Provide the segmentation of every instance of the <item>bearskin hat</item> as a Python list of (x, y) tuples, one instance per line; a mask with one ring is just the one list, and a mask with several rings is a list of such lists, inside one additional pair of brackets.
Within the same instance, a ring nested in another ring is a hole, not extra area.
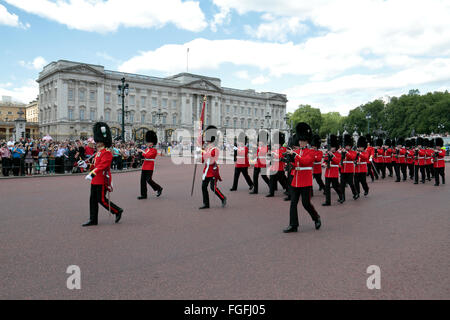
[(390, 141), (392, 140), (388, 138), (386, 139), (385, 140), (384, 145), (389, 146), (391, 146), (392, 141)]
[(311, 146), (313, 146), (319, 149), (321, 145), (321, 140), (319, 135), (313, 135), (312, 137)]
[(337, 149), (338, 147), (339, 149), (339, 144), (338, 137), (335, 135), (331, 134), (328, 140), (328, 144), (329, 148), (333, 148), (333, 147)]
[(311, 142), (312, 138), (312, 130), (310, 126), (307, 123), (301, 122), (297, 124), (295, 129), (298, 139), (302, 141), (306, 141)]
[(367, 141), (366, 137), (362, 136), (361, 135), (358, 139), (357, 143), (357, 147), (360, 148), (366, 148), (367, 146)]
[(112, 143), (112, 138), (111, 131), (107, 123), (102, 122), (98, 122), (94, 124), (93, 131), (94, 140), (97, 144), (98, 143), (100, 142), (104, 144), (106, 148), (107, 148), (111, 147)]
[(146, 132), (145, 141), (148, 143), (153, 143), (155, 145), (157, 144), (158, 140), (156, 132), (153, 131), (153, 130), (149, 130)]
[(261, 142), (266, 145), (269, 143), (269, 135), (268, 131), (264, 130), (260, 130), (258, 133), (257, 141), (258, 143)]
[(404, 144), (406, 148), (410, 148), (411, 147), (411, 143), (410, 139), (406, 139), (405, 142), (405, 144)]
[(376, 146), (378, 147), (382, 147), (383, 143), (383, 140), (381, 138), (377, 138), (376, 142)]
[(218, 135), (217, 129), (218, 128), (212, 125), (211, 125), (206, 128), (204, 136), (206, 142), (215, 142)]
[(397, 146), (398, 145), (404, 146), (405, 144), (405, 139), (403, 137), (399, 137), (401, 138), (398, 138), (396, 144), (397, 142)]
[(422, 143), (424, 144), (421, 144), (425, 147), (429, 147), (429, 140), (427, 138), (423, 138), (423, 142)]
[(367, 143), (371, 145), (373, 144), (372, 137), (370, 134), (366, 134), (365, 138), (366, 138)]
[(438, 138), (435, 138), (435, 146), (438, 147), (442, 148), (444, 144), (443, 141), (444, 140), (440, 137), (436, 137)]
[(343, 137), (343, 144), (344, 148), (346, 146), (353, 146), (354, 141), (353, 140), (352, 136), (349, 134), (345, 134)]
[(248, 138), (245, 134), (244, 132), (240, 132), (238, 136), (238, 140), (237, 141), (244, 144), (245, 146), (248, 142)]
[(423, 144), (423, 138), (419, 137), (417, 137), (416, 140), (416, 146), (420, 146), (418, 145), (422, 146)]
[(272, 135), (272, 142), (275, 143), (279, 143), (277, 144), (283, 145), (285, 142), (285, 134), (283, 132), (277, 131)]

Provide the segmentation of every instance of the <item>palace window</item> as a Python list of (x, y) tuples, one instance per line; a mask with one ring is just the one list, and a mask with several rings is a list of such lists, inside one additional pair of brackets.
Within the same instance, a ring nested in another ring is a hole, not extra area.
[(110, 117), (111, 113), (110, 110), (106, 110), (105, 113), (105, 121), (110, 121)]
[(96, 97), (95, 92), (96, 91), (91, 90), (90, 93), (89, 97), (90, 101), (95, 101), (95, 95)]
[(111, 94), (110, 93), (106, 93), (105, 96), (105, 103), (108, 103), (109, 105), (111, 98)]
[(146, 113), (144, 112), (142, 113), (141, 114), (141, 123), (144, 124), (146, 120)]
[(146, 103), (146, 98), (147, 97), (143, 96), (141, 98), (141, 107), (145, 107)]
[(156, 97), (152, 97), (152, 105), (153, 107), (157, 107), (157, 98)]
[(129, 104), (131, 105), (135, 105), (135, 96), (134, 95), (130, 95), (129, 98)]
[(163, 108), (167, 108), (167, 99), (162, 99), (162, 106)]
[(84, 101), (85, 99), (85, 91), (84, 89), (80, 89), (79, 92), (79, 99), (80, 101)]
[(90, 109), (90, 120), (93, 121), (95, 120), (95, 109)]
[(68, 111), (68, 115), (69, 121), (73, 121), (74, 119), (74, 112), (73, 108), (69, 108)]
[(85, 110), (84, 108), (80, 108), (80, 119), (81, 121), (85, 120)]
[(73, 89), (70, 89), (69, 87), (68, 92), (68, 100), (73, 101)]

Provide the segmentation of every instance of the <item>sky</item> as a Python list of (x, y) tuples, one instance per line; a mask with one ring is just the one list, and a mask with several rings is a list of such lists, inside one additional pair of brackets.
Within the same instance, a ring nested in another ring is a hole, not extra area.
[(240, 89), (253, 89), (260, 92), (279, 92), (287, 95), (287, 112), (293, 112), (301, 104), (308, 104), (324, 113), (335, 111), (345, 115), (352, 109), (372, 100), (389, 96), (399, 96), (415, 88), (422, 93), (450, 90), (450, 1), (446, 0), (246, 0), (57, 0), (0, 0), (0, 95), (12, 96), (13, 100), (26, 103), (35, 99), (38, 94), (37, 76), (46, 64), (61, 59), (101, 65), (106, 69), (159, 77), (164, 77), (187, 71), (192, 73), (221, 78), (222, 86)]

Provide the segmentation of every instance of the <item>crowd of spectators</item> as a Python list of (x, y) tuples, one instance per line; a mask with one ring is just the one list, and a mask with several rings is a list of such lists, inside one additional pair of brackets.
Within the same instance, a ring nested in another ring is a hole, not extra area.
[[(88, 169), (87, 164), (96, 151), (95, 142), (91, 139), (86, 140), (64, 141), (22, 139), (18, 141), (0, 141), (0, 145), (1, 171), (3, 176), (7, 176), (11, 175), (18, 176), (45, 175), (76, 173), (84, 172)], [(137, 148), (142, 148), (145, 146), (131, 142), (123, 143), (121, 142), (114, 142), (111, 151), (113, 155), (112, 170), (126, 170), (132, 168), (139, 168), (142, 163), (142, 154), (137, 152)]]

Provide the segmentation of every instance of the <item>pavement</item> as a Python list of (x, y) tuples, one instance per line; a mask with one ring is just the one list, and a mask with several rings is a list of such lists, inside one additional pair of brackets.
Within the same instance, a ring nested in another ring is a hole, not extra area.
[[(282, 234), (289, 221), (289, 204), (279, 190), (274, 198), (266, 198), (267, 186), (260, 180), (260, 195), (249, 195), (244, 178), (240, 178), (238, 191), (230, 193), (234, 168), (230, 165), (221, 166), (222, 181), (219, 186), (228, 199), (227, 208), (221, 208), (219, 200), (210, 192), (211, 210), (201, 210), (201, 166), (198, 165), (194, 196), (190, 197), (193, 165), (174, 165), (169, 158), (158, 158), (154, 179), (165, 188), (159, 199), (151, 192), (148, 199), (138, 201), (140, 172), (113, 174), (114, 190), (111, 200), (125, 209), (122, 219), (117, 225), (107, 211), (100, 207), (98, 226), (80, 227), (89, 217), (89, 183), (81, 176), (57, 176), (28, 179), (8, 179), (0, 182), (0, 238), (2, 245), (0, 252), (0, 299), (294, 299), (450, 299), (449, 184), (434, 188), (434, 181), (414, 185), (411, 181), (395, 183), (393, 178), (369, 182), (370, 194), (354, 201), (347, 187), (347, 202), (338, 205), (336, 195), (332, 192), (332, 207), (321, 207), (324, 197), (316, 185), (312, 202), (322, 217), (323, 227), (317, 231), (305, 210), (299, 205), (300, 228), (298, 233)], [(81, 274), (81, 290), (70, 290), (65, 286), (68, 278), (67, 268), (72, 265), (80, 266)], [(366, 285), (369, 274), (367, 268), (373, 265), (379, 266), (381, 273), (381, 289), (369, 290)]]

